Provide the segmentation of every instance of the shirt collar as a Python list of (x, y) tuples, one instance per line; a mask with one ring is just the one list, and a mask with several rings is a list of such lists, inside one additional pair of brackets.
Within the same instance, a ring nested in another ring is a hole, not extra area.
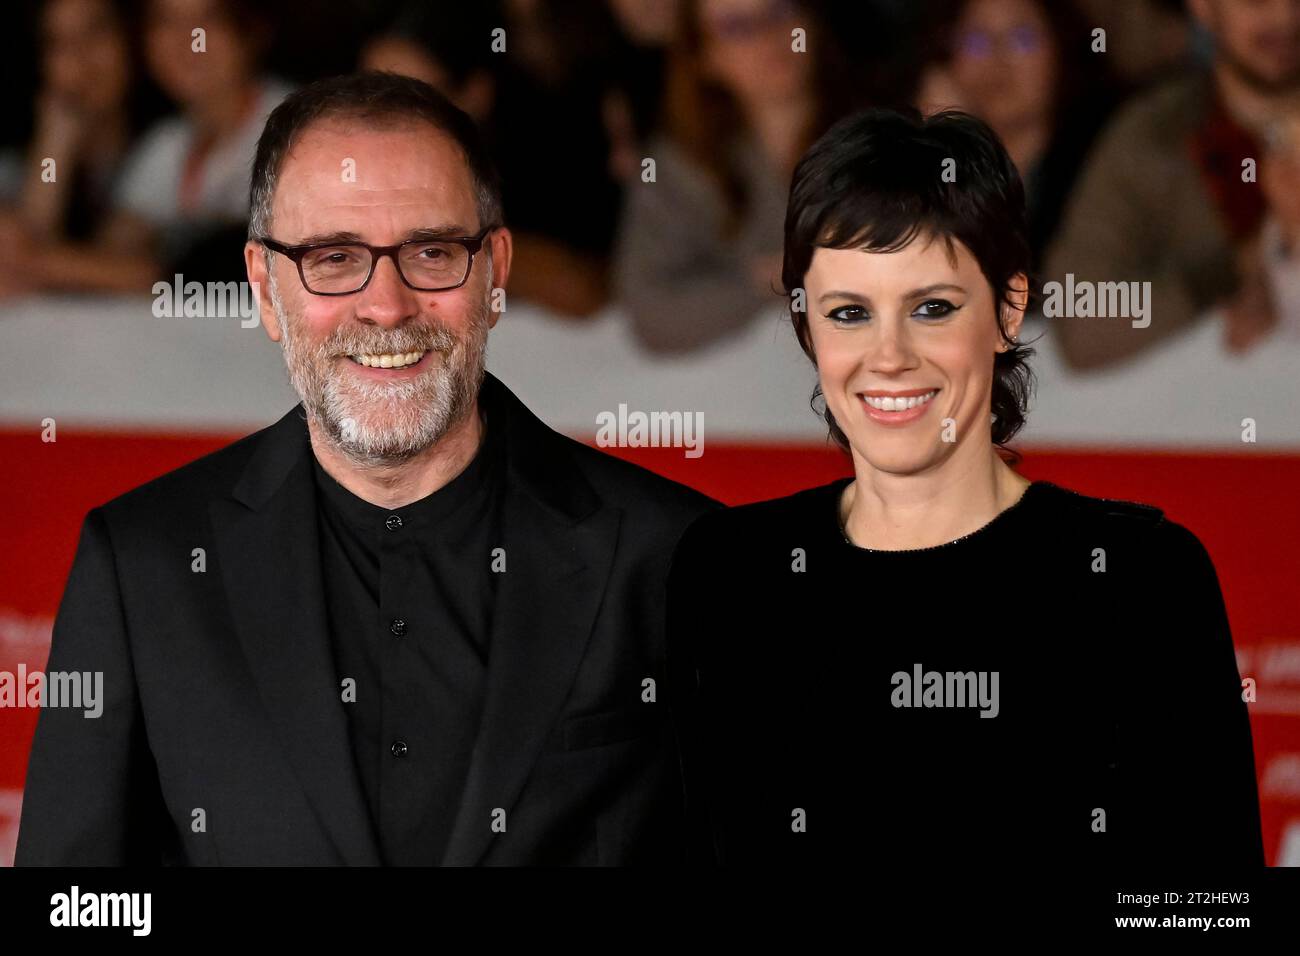
[(371, 531), (451, 528), (460, 516), (469, 517), (473, 503), (486, 494), (503, 473), (505, 448), (503, 416), (482, 403), (484, 389), (480, 391), (480, 407), (484, 428), (479, 447), (466, 467), (446, 484), (429, 495), (399, 508), (388, 508), (371, 503), (345, 488), (324, 470), (313, 453), (311, 457), (317, 487), (321, 492), (321, 503), (358, 530)]

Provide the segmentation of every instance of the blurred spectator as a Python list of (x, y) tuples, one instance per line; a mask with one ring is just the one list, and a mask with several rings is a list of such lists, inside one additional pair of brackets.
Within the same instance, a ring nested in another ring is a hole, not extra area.
[(974, 109), (967, 93), (957, 83), (952, 71), (948, 65), (935, 61), (928, 65), (922, 73), (912, 103), (925, 115), (945, 110), (957, 110), (974, 113)]
[(1193, 37), (1185, 0), (1071, 0), (1079, 9), (1089, 28), (1098, 27), (1106, 29), (1108, 59), (1112, 62), (1114, 72), (1129, 86), (1134, 88), (1159, 81), (1189, 66), (1195, 53), (1191, 42)]
[[(616, 262), (616, 285), (640, 343), (657, 352), (684, 352), (707, 345), (751, 323), (763, 307), (778, 303), (783, 226), (789, 181), (795, 164), (842, 103), (825, 92), (813, 64), (834, 46), (830, 37), (819, 30), (809, 10), (784, 0), (688, 0), (682, 4), (678, 35), (671, 52), (662, 131), (647, 146), (646, 157), (654, 160), (654, 181), (642, 181), (640, 174), (629, 185)], [(807, 52), (795, 50), (795, 30), (803, 30)]]
[(1051, 321), (1066, 361), (1077, 369), (1102, 367), (1146, 350), (1190, 325), (1216, 305), (1224, 305), (1227, 345), (1252, 341), (1275, 321), (1259, 256), (1259, 231), (1266, 213), (1265, 194), (1248, 170), (1262, 155), (1261, 132), (1300, 91), (1300, 5), (1294, 0), (1190, 0), (1189, 8), (1215, 41), (1209, 70), (1190, 70), (1127, 104), (1099, 140), (1068, 207), (1062, 230), (1049, 254), (1044, 280), (1104, 281), (1150, 282), (1151, 325), (1139, 328), (1123, 318), (1052, 317)]
[(7, 236), (6, 249), (27, 251), (0, 261), (0, 296), (37, 290), (38, 286), (27, 263), (44, 248), (70, 243), (93, 243), (101, 237), (111, 210), (113, 193), (129, 148), (148, 123), (165, 111), (166, 103), (155, 86), (145, 77), (138, 8), (127, 0), (50, 0), (41, 11), (38, 36), (42, 82), (35, 99), (35, 130), (23, 159), (21, 194), (14, 198), (14, 208), (0, 214), (0, 232)]
[(505, 52), (495, 54), (497, 83), (492, 118), (497, 161), (502, 175), (504, 213), (513, 233), (516, 257), (511, 269), (510, 294), (572, 317), (587, 317), (607, 303), (609, 259), (619, 211), (621, 187), (610, 159), (624, 148), (614, 138), (623, 131), (611, 122), (613, 114), (627, 109), (619, 60), (625, 46), (613, 15), (602, 0), (505, 0)]
[(1054, 0), (954, 0), (938, 8), (937, 21), (943, 24), (935, 41), (938, 69), (928, 72), (920, 104), (925, 111), (948, 106), (970, 111), (990, 124), (1015, 162), (1025, 186), (1034, 270), (1041, 268), (1042, 257), (1058, 225), (1062, 209), (1092, 143), (1120, 96), (1109, 75), (1107, 58), (1090, 53), (1091, 31), (1070, 5)]
[(626, 46), (620, 60), (627, 105), (626, 115), (615, 115), (612, 122), (626, 124), (622, 135), (615, 137), (618, 145), (629, 143), (637, 147), (614, 157), (615, 173), (623, 180), (639, 173), (639, 147), (649, 139), (661, 111), (668, 53), (680, 11), (681, 0), (610, 0), (610, 7), (616, 18)]
[[(271, 39), (271, 28), (255, 0), (151, 0), (146, 35), (151, 71), (162, 88), (181, 108), (181, 115), (159, 123), (142, 141), (126, 174), (119, 199), (126, 230), (155, 249), (167, 275), (177, 270), (190, 279), (243, 279), (242, 247), (230, 252), (231, 239), (247, 227), (249, 169), (266, 117), (291, 89), (285, 82), (262, 75), (262, 59)], [(194, 29), (204, 29), (205, 51), (195, 51)]]
[(855, 96), (839, 107), (836, 118), (867, 105), (890, 107), (906, 106), (918, 102), (918, 91), (927, 83), (925, 54), (941, 31), (936, 28), (945, 0), (855, 0), (851, 4), (838, 0), (809, 0), (809, 5), (827, 34), (839, 41), (825, 49), (819, 49), (819, 68), (829, 81), (824, 92), (834, 93), (847, 85), (856, 84)]
[[(43, 7), (40, 37), (43, 84), (36, 101), (36, 131), (32, 141), (21, 208), (23, 222), (35, 240), (91, 240), (102, 225), (110, 205), (111, 190), (127, 151), (144, 127), (165, 110), (165, 101), (145, 76), (137, 9), (125, 0), (51, 0)], [(55, 161), (56, 176), (48, 182), (41, 163), (47, 158)]]
[(1229, 349), (1245, 350), (1275, 330), (1292, 341), (1300, 341), (1300, 191), (1295, 187), (1300, 180), (1300, 104), (1292, 104), (1285, 114), (1267, 128), (1265, 153), (1259, 167), (1259, 181), (1269, 208), (1260, 231), (1258, 255), (1246, 259), (1263, 271), (1262, 281), (1247, 285), (1265, 294), (1266, 298), (1256, 313), (1261, 321), (1251, 322), (1248, 318), (1230, 323), (1227, 332)]
[(260, 76), (259, 60), (270, 31), (252, 0), (149, 0), (145, 13), (145, 54), (153, 80), (181, 109), (180, 115), (157, 121), (126, 156), (113, 188), (110, 210), (92, 239), (83, 243), (9, 236), (17, 244), (9, 262), (37, 289), (148, 292), (155, 281), (180, 271), (187, 281), (243, 279), (242, 234), (247, 219), (248, 169), (266, 116), (289, 90), (284, 84)]
[(420, 79), (436, 88), (484, 127), (488, 123), (495, 96), (493, 55), (490, 48), (492, 28), (504, 25), (499, 4), (491, 2), (447, 5), (419, 1), (406, 3), (387, 26), (364, 44), (358, 69), (388, 71)]
[(620, 201), (616, 156), (630, 151), (631, 115), (617, 67), (626, 48), (611, 12), (598, 0), (507, 0), (466, 6), (436, 5), (414, 0), (364, 46), (358, 67), (393, 71), (419, 78), (438, 88), (478, 122), (502, 172), (504, 208), (516, 250), (510, 285), (511, 295), (533, 302), (562, 317), (586, 317), (601, 308), (608, 299), (608, 260)]

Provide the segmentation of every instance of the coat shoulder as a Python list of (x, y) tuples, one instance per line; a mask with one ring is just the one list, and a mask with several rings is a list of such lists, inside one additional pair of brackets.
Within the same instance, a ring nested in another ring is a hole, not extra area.
[(706, 513), (722, 509), (722, 503), (688, 486), (664, 477), (645, 467), (622, 459), (556, 432), (556, 438), (585, 477), (602, 498), (626, 510), (647, 510), (677, 516), (689, 520)]
[(159, 515), (205, 505), (212, 497), (227, 494), (243, 472), (262, 439), (274, 426), (268, 426), (152, 479), (111, 499), (100, 506), (100, 510), (111, 519), (136, 518), (146, 514)]
[(832, 522), (838, 494), (848, 479), (840, 479), (821, 486), (806, 489), (784, 496), (712, 511), (697, 518), (683, 538), (682, 551), (703, 551), (716, 548), (724, 548), (734, 553), (738, 547), (760, 546), (775, 541), (785, 541), (792, 534), (798, 536), (821, 521)]

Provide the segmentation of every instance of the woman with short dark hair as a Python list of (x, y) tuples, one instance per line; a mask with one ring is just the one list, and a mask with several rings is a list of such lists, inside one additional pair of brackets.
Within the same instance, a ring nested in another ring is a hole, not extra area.
[(851, 455), (853, 476), (789, 496), (706, 515), (685, 533), (668, 584), (669, 666), (688, 806), (701, 858), (726, 864), (873, 861), (882, 866), (995, 869), (1034, 861), (1052, 867), (1185, 864), (1264, 865), (1250, 730), (1224, 605), (1211, 559), (1196, 536), (1151, 505), (1096, 498), (1018, 475), (1006, 444), (1023, 424), (1032, 383), (1018, 337), (1027, 304), (1029, 260), (1022, 181), (989, 126), (968, 114), (876, 110), (842, 119), (813, 146), (796, 168), (786, 216), (783, 279), (798, 340), (814, 364), (831, 436)]

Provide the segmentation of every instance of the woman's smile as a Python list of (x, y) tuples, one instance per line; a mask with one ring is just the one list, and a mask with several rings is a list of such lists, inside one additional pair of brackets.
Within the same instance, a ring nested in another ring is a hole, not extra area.
[(901, 426), (918, 420), (926, 414), (935, 396), (940, 392), (939, 388), (926, 391), (915, 390), (903, 393), (859, 393), (859, 397), (868, 415), (872, 420), (888, 426)]

